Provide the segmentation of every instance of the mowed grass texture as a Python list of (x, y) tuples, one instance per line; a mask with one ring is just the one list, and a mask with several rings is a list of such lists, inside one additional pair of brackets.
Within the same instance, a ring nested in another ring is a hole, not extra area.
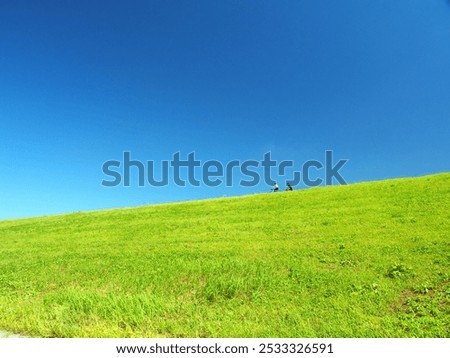
[(0, 329), (28, 336), (49, 337), (450, 337), (450, 173), (432, 176), (239, 197), (95, 212), (0, 222)]

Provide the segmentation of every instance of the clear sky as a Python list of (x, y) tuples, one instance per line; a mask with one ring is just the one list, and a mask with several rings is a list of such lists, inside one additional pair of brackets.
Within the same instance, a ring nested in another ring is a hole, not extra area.
[(448, 0), (348, 0), (224, 1), (218, 0), (170, 1), (0, 0), (0, 219), (139, 205), (270, 191), (264, 183), (254, 188), (234, 187), (137, 187), (102, 187), (102, 164), (109, 159), (121, 160), (124, 151), (130, 151), (133, 159), (161, 161), (170, 159), (179, 150), (183, 158), (193, 150), (198, 160), (260, 160), (269, 149), (276, 160), (293, 160), (300, 165), (309, 158), (323, 161), (325, 150), (333, 150), (336, 159), (350, 159), (341, 172), (348, 183), (396, 177), (416, 176), (447, 171), (450, 166), (450, 4)]

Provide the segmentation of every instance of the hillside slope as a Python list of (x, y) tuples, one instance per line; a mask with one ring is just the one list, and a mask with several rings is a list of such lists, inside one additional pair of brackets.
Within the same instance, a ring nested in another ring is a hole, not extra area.
[(0, 222), (0, 329), (26, 335), (48, 337), (450, 337), (450, 173), (415, 178), (391, 180), (297, 191), (85, 213)]

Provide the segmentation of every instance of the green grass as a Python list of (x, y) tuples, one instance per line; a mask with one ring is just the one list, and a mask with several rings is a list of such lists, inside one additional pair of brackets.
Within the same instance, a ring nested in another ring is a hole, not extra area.
[(450, 337), (450, 173), (437, 175), (242, 197), (210, 200), (0, 222), (0, 329), (25, 335), (47, 337)]

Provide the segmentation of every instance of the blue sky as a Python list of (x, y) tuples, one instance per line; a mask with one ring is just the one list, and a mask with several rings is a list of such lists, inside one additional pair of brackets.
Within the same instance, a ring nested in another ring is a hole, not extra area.
[(276, 160), (292, 160), (299, 165), (310, 158), (323, 161), (325, 150), (333, 150), (336, 159), (350, 159), (341, 172), (348, 182), (353, 182), (422, 175), (447, 171), (450, 167), (450, 2), (443, 0), (415, 1), (366, 0), (226, 1), (18, 1), (0, 1), (0, 219), (216, 197), (270, 191), (264, 183), (254, 188), (232, 187), (137, 187), (102, 187), (102, 164), (109, 159), (121, 160), (124, 151), (131, 151), (133, 159), (161, 161), (168, 160), (179, 150), (183, 157), (194, 150), (198, 160), (260, 160), (269, 149)]

